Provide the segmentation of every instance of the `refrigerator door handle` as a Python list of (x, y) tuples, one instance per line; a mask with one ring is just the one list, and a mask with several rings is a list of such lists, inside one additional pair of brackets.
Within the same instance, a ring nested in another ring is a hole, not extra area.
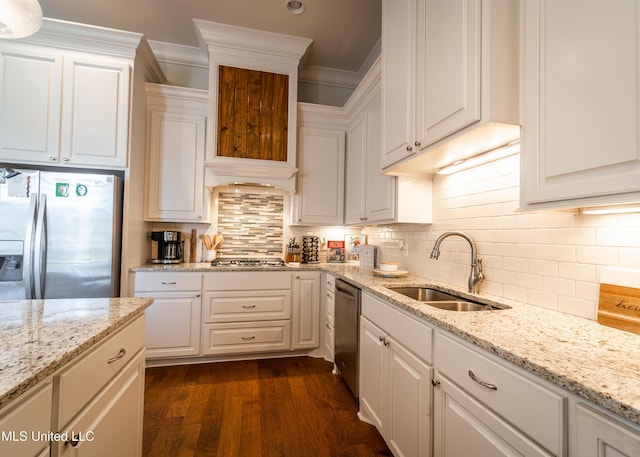
[(33, 277), (34, 279), (33, 265), (35, 252), (34, 237), (34, 228), (36, 223), (37, 209), (37, 194), (32, 194), (30, 198), (29, 209), (28, 215), (29, 214), (24, 241), (23, 252), (23, 263), (25, 298), (30, 299), (34, 298), (34, 294)]
[(45, 288), (46, 267), (47, 249), (46, 199), (46, 194), (41, 194), (37, 213), (34, 244), (33, 243), (34, 253), (33, 267), (34, 277), (34, 284), (35, 298), (40, 299), (44, 298)]

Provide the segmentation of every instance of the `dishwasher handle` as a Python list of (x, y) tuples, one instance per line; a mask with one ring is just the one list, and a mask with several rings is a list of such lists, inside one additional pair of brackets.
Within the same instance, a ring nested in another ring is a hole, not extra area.
[(360, 289), (347, 285), (342, 285), (347, 283), (345, 283), (340, 281), (336, 281), (336, 292), (341, 293), (356, 300), (358, 299), (358, 294), (359, 296)]

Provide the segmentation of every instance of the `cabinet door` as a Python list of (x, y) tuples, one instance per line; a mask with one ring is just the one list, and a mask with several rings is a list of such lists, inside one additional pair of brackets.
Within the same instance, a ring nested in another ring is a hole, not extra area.
[(300, 137), (298, 182), (297, 205), (293, 221), (300, 224), (341, 225), (343, 221), (344, 191), (345, 132), (343, 130), (306, 127), (301, 127), (299, 133)]
[(575, 407), (575, 421), (572, 425), (575, 440), (569, 444), (569, 456), (574, 457), (631, 457), (640, 455), (640, 434), (621, 424), (605, 417), (587, 406), (578, 403)]
[(293, 275), (293, 294), (294, 300), (292, 314), (292, 349), (315, 348), (320, 347), (320, 279), (321, 273), (317, 272), (302, 272)]
[(382, 0), (382, 34), (381, 38), (382, 58), (382, 110), (383, 114), (382, 141), (382, 167), (385, 168), (412, 155), (417, 151), (413, 148), (414, 136), (415, 89), (416, 79), (415, 71), (417, 20), (417, 9), (416, 0)]
[[(381, 171), (380, 153), (382, 149), (381, 144), (381, 134), (382, 122), (381, 101), (378, 97), (371, 102), (367, 110), (366, 122), (367, 126), (367, 140), (365, 152), (366, 158), (366, 189), (365, 193), (366, 221), (372, 223), (395, 220), (397, 213), (396, 201), (397, 183), (397, 177), (384, 175)], [(351, 174), (347, 174), (348, 178), (351, 179)]]
[(60, 125), (60, 109), (62, 86), (62, 55), (45, 49), (40, 49), (13, 44), (2, 43), (0, 47), (0, 158), (21, 163), (49, 163), (57, 161), (59, 153)]
[(614, 9), (607, 0), (584, 2), (577, 0), (534, 0), (520, 3), (524, 11), (522, 28), (523, 44), (522, 104), (523, 110), (521, 189), (522, 205), (549, 204), (558, 207), (572, 207), (625, 200), (623, 194), (640, 191), (640, 148), (638, 142), (638, 128), (640, 121), (640, 93), (638, 87), (640, 56), (640, 17), (637, 0), (618, 1)]
[(129, 116), (130, 66), (128, 62), (114, 59), (91, 59), (84, 56), (69, 55), (64, 62), (64, 80), (62, 108), (62, 122), (61, 141), (62, 161), (71, 165), (126, 167), (129, 136)]
[(52, 406), (52, 385), (49, 381), (36, 388), (36, 392), (22, 395), (29, 398), (21, 400), (21, 404), (5, 415), (7, 408), (0, 412), (0, 429), (1, 433), (0, 448), (0, 455), (7, 456), (33, 456), (48, 455), (49, 443), (44, 440), (33, 439), (33, 436), (51, 430)]
[(432, 368), (410, 353), (394, 340), (387, 339), (388, 344), (387, 365), (387, 386), (388, 390), (387, 407), (387, 424), (384, 437), (394, 455), (398, 457), (405, 456), (429, 457), (431, 448), (431, 390)]
[(386, 348), (383, 342), (385, 334), (380, 329), (365, 318), (361, 316), (360, 323), (359, 366), (360, 373), (359, 398), (361, 414), (366, 420), (376, 426), (379, 432), (384, 436), (384, 429), (387, 408), (386, 393), (387, 380), (385, 376), (385, 362)]
[(200, 354), (200, 332), (201, 298), (199, 292), (181, 292), (155, 293), (141, 292), (135, 296), (153, 296), (155, 302), (146, 311), (146, 330), (145, 343), (148, 358), (156, 358), (180, 356), (194, 356)]
[(442, 375), (437, 374), (438, 385), (434, 390), (434, 438), (434, 457), (458, 457), (463, 456), (486, 457), (548, 457), (552, 456), (516, 430)]
[(367, 118), (365, 113), (356, 119), (349, 128), (347, 134), (346, 157), (345, 173), (347, 177), (345, 181), (345, 224), (363, 224), (366, 220), (366, 213), (365, 200), (367, 195), (365, 174), (367, 170)]
[(144, 385), (144, 356), (142, 351), (123, 372), (117, 375), (109, 385), (94, 398), (77, 418), (73, 421), (61, 432), (66, 433), (68, 443), (64, 441), (59, 441), (53, 444), (57, 447), (57, 457), (84, 457), (139, 456), (142, 452), (142, 428)]
[(177, 222), (206, 222), (207, 208), (205, 208), (205, 196), (203, 167), (205, 150), (205, 129), (206, 123), (205, 112), (201, 115), (167, 112), (154, 110), (149, 113), (149, 124), (148, 149), (149, 159), (148, 178), (147, 219)]
[(418, 83), (416, 99), (416, 136), (422, 148), (431, 145), (471, 124), (480, 120), (480, 63), (481, 41), (481, 0), (425, 0), (419, 4), (425, 8), (418, 12), (424, 25), (420, 28), (418, 40), (417, 60), (418, 64), (417, 77)]

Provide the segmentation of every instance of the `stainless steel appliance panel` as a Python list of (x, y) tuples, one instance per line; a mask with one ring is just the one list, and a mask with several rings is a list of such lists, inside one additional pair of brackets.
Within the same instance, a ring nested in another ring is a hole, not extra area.
[(119, 295), (121, 228), (122, 181), (117, 176), (87, 173), (66, 173), (25, 169), (19, 169), (19, 175), (0, 181), (0, 299), (108, 297)]
[(36, 220), (39, 183), (39, 171), (25, 170), (21, 174), (6, 180), (0, 184), (0, 299), (23, 299), (32, 298), (33, 294), (32, 273), (32, 263), (33, 259), (32, 248)]
[(40, 207), (45, 206), (46, 222), (46, 247), (40, 247), (40, 253), (45, 248), (46, 264), (46, 286), (44, 296), (48, 298), (105, 297), (119, 296), (120, 230), (120, 211), (117, 202), (121, 201), (119, 178), (109, 175), (42, 172), (40, 185), (41, 203)]
[(359, 372), (358, 367), (359, 359), (358, 355), (359, 337), (359, 320), (361, 304), (361, 290), (338, 278), (335, 283), (335, 364), (355, 397), (359, 397)]

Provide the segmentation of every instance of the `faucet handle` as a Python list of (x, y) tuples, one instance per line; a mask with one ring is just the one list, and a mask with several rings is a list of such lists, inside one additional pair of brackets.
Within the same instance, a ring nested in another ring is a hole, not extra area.
[(482, 262), (482, 258), (477, 258), (476, 263), (476, 268), (478, 272), (478, 273), (482, 273), (483, 269)]

